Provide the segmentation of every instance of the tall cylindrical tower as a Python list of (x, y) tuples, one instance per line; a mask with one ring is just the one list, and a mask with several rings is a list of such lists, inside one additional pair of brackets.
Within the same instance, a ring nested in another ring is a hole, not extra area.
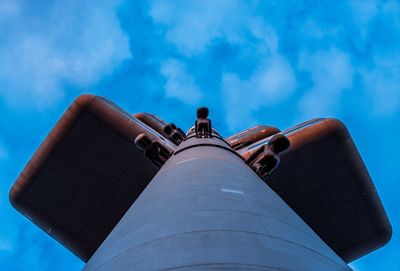
[(178, 148), (164, 165), (141, 195), (131, 207), (89, 261), (84, 269), (86, 271), (143, 270), (302, 270), (350, 270), (348, 266), (322, 241), (280, 197), (276, 195), (226, 143), (217, 137), (207, 138), (188, 137)]

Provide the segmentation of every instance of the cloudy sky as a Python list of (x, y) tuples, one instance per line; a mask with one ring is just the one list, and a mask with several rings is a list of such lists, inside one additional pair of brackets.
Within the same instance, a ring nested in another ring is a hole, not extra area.
[(335, 117), (341, 119), (348, 127), (371, 174), (394, 228), (393, 238), (389, 245), (351, 264), (355, 270), (400, 270), (400, 238), (397, 231), (400, 227), (399, 199), (400, 195), (400, 150), (398, 141), (400, 128), (400, 1), (394, 1), (299, 1), (237, 1), (233, 0), (169, 1), (48, 1), (0, 0), (0, 145), (0, 261), (2, 270), (80, 270), (84, 264), (68, 251), (11, 208), (8, 202), (8, 190), (29, 158), (72, 100), (80, 94), (88, 92), (106, 96), (132, 113), (150, 111), (187, 129), (193, 123), (196, 106), (208, 105), (214, 125), (224, 137), (259, 123), (286, 128), (314, 117)]

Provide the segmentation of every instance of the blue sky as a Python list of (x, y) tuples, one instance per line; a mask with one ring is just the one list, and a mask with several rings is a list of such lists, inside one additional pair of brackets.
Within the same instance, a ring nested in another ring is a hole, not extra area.
[(335, 117), (341, 119), (348, 127), (370, 172), (395, 231), (389, 245), (351, 264), (355, 270), (400, 270), (400, 238), (397, 231), (400, 226), (400, 217), (398, 209), (400, 166), (398, 135), (400, 130), (400, 1), (288, 1), (212, 1), (42, 1), (0, 0), (0, 145), (0, 260), (2, 270), (81, 270), (83, 263), (14, 210), (8, 202), (8, 190), (25, 164), (65, 109), (77, 95), (88, 92), (106, 96), (132, 113), (150, 111), (187, 129), (192, 124), (196, 107), (208, 105), (214, 125), (222, 135), (227, 136), (257, 124), (269, 124), (285, 128), (314, 117)]

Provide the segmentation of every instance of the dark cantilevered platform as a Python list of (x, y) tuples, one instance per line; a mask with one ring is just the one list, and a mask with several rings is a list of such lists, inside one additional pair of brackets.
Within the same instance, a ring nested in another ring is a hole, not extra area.
[[(286, 130), (281, 133), (287, 136), (291, 144), (289, 150), (282, 154), (279, 167), (264, 180), (345, 262), (350, 262), (384, 245), (390, 240), (392, 232), (391, 226), (374, 185), (351, 137), (345, 125), (336, 119), (325, 119), (314, 119)], [(265, 144), (271, 138), (268, 137), (239, 150), (244, 156), (260, 145)]]
[[(174, 152), (176, 145), (168, 138), (164, 128), (168, 124), (152, 114), (141, 113), (133, 116), (106, 99), (91, 95), (83, 95), (75, 100), (36, 152), (10, 190), (10, 199), (14, 207), (84, 261), (88, 261), (159, 170), (144, 154), (132, 145), (136, 137), (144, 133), (170, 153)], [(234, 152), (245, 160), (254, 150), (268, 143), (272, 135), (279, 133), (288, 136), (291, 148), (282, 154), (280, 164), (276, 171), (264, 180), (312, 229), (330, 248), (346, 262), (352, 261), (385, 244), (391, 238), (391, 227), (371, 179), (345, 126), (335, 119), (315, 119), (282, 132), (275, 127), (259, 126), (226, 139)]]
[(145, 131), (152, 133), (154, 138), (158, 138), (170, 148), (175, 147), (151, 128), (141, 122), (107, 100), (100, 97), (89, 95), (84, 95), (75, 100), (47, 137), (23, 171), (13, 186), (10, 192), (10, 199), (15, 208), (20, 211), (36, 224), (86, 262), (131, 205), (142, 192), (158, 170), (133, 144), (135, 137)]

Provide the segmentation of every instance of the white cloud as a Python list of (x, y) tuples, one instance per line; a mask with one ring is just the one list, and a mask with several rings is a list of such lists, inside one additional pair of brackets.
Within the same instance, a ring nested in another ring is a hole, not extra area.
[(372, 105), (370, 113), (375, 116), (386, 117), (390, 116), (399, 111), (400, 105), (400, 56), (395, 56), (383, 58), (382, 57), (374, 59), (374, 64), (372, 68), (364, 68), (360, 69), (360, 73), (363, 83), (362, 87), (365, 89), (369, 101)]
[(16, 15), (19, 11), (19, 7), (16, 1), (6, 0), (0, 0), (0, 22), (4, 19), (8, 17)]
[(161, 70), (162, 75), (166, 78), (165, 89), (167, 97), (171, 97), (176, 98), (187, 104), (195, 104), (199, 102), (203, 95), (201, 91), (191, 76), (186, 70), (184, 64), (175, 59), (170, 59), (162, 63)]
[(253, 113), (262, 106), (278, 104), (291, 96), (297, 85), (295, 75), (293, 70), (289, 63), (281, 55), (274, 55), (265, 59), (264, 61), (251, 77), (247, 80), (239, 78), (238, 74), (228, 73), (223, 74), (222, 86), (223, 98), (227, 117), (227, 121), (229, 128), (233, 131), (245, 128), (255, 123), (256, 119)]
[(9, 157), (9, 147), (6, 140), (5, 140), (1, 134), (0, 135), (0, 161), (3, 161), (8, 159)]
[(241, 23), (237, 20), (240, 16), (238, 6), (243, 4), (237, 1), (219, 1), (207, 0), (205, 1), (183, 1), (174, 3), (162, 1), (153, 1), (151, 5), (150, 14), (154, 21), (163, 24), (167, 26), (167, 40), (176, 45), (186, 54), (198, 53), (204, 50), (207, 45), (212, 39), (223, 36), (232, 40), (238, 39), (231, 31), (233, 26), (235, 28)]
[(3, 147), (5, 146), (0, 145), (0, 161), (3, 160), (7, 159), (9, 156), (9, 154), (6, 148)]
[[(3, 33), (3, 42), (0, 46), (0, 95), (11, 105), (20, 105), (36, 107), (47, 107), (64, 96), (63, 83), (72, 84), (84, 89), (111, 71), (124, 59), (130, 57), (128, 39), (120, 28), (115, 10), (118, 4), (109, 2), (100, 6), (95, 3), (66, 1), (38, 6), (31, 6), (26, 2), (12, 2), (3, 0), (0, 6), (3, 14), (8, 13), (0, 22), (0, 29)], [(38, 14), (33, 15), (31, 9)]]
[(338, 105), (339, 99), (343, 92), (351, 88), (353, 83), (354, 69), (350, 60), (350, 57), (344, 52), (336, 48), (330, 48), (332, 49), (318, 51), (315, 53), (310, 54), (305, 52), (300, 56), (299, 65), (299, 69), (305, 71), (310, 75), (313, 85), (311, 89), (307, 92), (304, 95), (299, 102), (299, 108), (302, 115), (307, 118), (319, 116), (322, 116), (336, 112)]
[[(261, 106), (278, 103), (286, 99), (296, 87), (296, 78), (290, 65), (279, 53), (279, 39), (274, 29), (261, 17), (257, 13), (257, 6), (239, 1), (215, 1), (211, 0), (201, 1), (184, 1), (176, 3), (155, 0), (151, 2), (149, 14), (158, 25), (163, 27), (167, 41), (176, 46), (180, 54), (189, 57), (207, 52), (208, 48), (216, 41), (223, 40), (235, 46), (239, 46), (246, 51), (251, 50), (251, 54), (260, 57), (251, 65), (256, 68), (250, 78), (243, 79), (239, 72), (226, 72), (222, 74), (221, 92), (214, 95), (222, 95), (222, 103), (226, 111), (229, 127), (232, 129), (243, 128), (246, 122), (254, 122), (253, 112)], [(168, 96), (178, 98), (188, 103), (195, 103), (199, 95), (187, 95), (186, 93), (199, 93), (198, 88), (193, 85), (193, 80), (188, 78), (186, 72), (175, 72), (182, 69), (184, 63), (166, 62), (170, 64), (162, 66), (162, 74), (167, 77), (166, 91)], [(184, 74), (181, 77), (175, 74)], [(242, 58), (247, 61), (246, 57)]]
[(363, 24), (367, 24), (373, 18), (377, 15), (378, 11), (378, 5), (376, 1), (374, 0), (368, 0), (364, 1), (349, 1), (348, 3), (352, 9), (353, 15), (354, 20), (361, 25)]
[[(245, 29), (251, 34), (251, 36), (258, 39), (258, 51), (253, 53), (257, 53), (263, 55), (267, 53), (269, 54), (273, 54), (278, 52), (279, 44), (279, 39), (277, 34), (275, 30), (262, 19), (260, 17), (252, 16), (251, 17), (248, 13), (247, 18), (242, 26)], [(242, 44), (245, 42), (246, 37), (243, 37)]]
[(278, 55), (275, 55), (265, 61), (262, 66), (255, 74), (251, 79), (254, 83), (256, 88), (260, 93), (261, 95), (265, 96), (265, 104), (271, 104), (282, 101), (290, 95), (293, 91), (296, 85), (296, 79), (293, 71), (290, 65), (283, 57)]
[[(383, 5), (382, 9), (384, 13), (384, 15), (388, 15), (395, 16), (395, 18), (398, 18), (398, 16), (400, 9), (400, 4), (398, 1), (394, 0), (389, 0), (391, 1), (385, 1), (385, 3)], [(397, 22), (399, 23), (398, 19)]]
[(14, 242), (8, 238), (3, 236), (0, 236), (0, 252), (4, 253), (5, 252), (12, 252), (14, 249)]
[(272, 28), (265, 24), (264, 20), (254, 14), (254, 7), (242, 1), (231, 0), (213, 1), (215, 0), (195, 1), (183, 1), (174, 3), (156, 0), (151, 2), (150, 15), (155, 22), (160, 24), (166, 26), (166, 37), (169, 42), (177, 46), (181, 53), (188, 55), (203, 53), (213, 40), (222, 39), (234, 44), (242, 44), (246, 42), (249, 35), (262, 41), (260, 44), (261, 49), (273, 52), (277, 50), (277, 37)]
[(310, 17), (305, 20), (304, 23), (299, 25), (299, 35), (301, 35), (300, 43), (304, 46), (311, 47), (316, 44), (325, 40), (330, 40), (331, 42), (336, 39), (340, 38), (344, 31), (343, 27), (339, 25), (326, 25), (322, 24), (314, 18)]
[(0, 263), (3, 257), (7, 257), (11, 255), (15, 255), (19, 244), (18, 242), (20, 237), (20, 230), (21, 228), (19, 224), (9, 218), (15, 218), (15, 213), (7, 203), (5, 199), (1, 206), (0, 212), (0, 216), (2, 220), (2, 224), (0, 226)]

